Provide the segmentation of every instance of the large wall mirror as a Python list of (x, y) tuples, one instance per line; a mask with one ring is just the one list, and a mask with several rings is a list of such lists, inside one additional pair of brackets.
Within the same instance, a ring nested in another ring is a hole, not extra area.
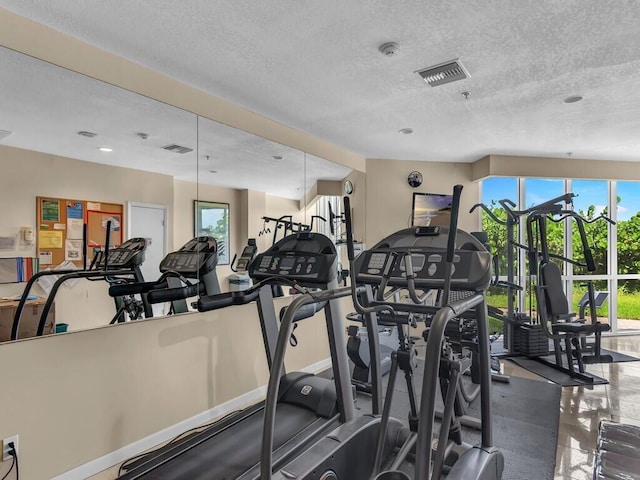
[[(194, 236), (194, 201), (228, 204), (228, 257), (240, 252), (248, 238), (257, 238), (259, 249), (267, 248), (274, 238), (266, 234), (264, 219), (291, 215), (294, 221), (308, 224), (317, 212), (317, 180), (341, 184), (350, 169), (266, 139), (253, 135), (174, 107), (5, 48), (0, 47), (0, 85), (4, 92), (0, 112), (0, 160), (3, 182), (0, 216), (0, 262), (5, 268), (13, 258), (46, 260), (36, 248), (44, 224), (36, 213), (36, 198), (85, 200), (93, 207), (99, 203), (123, 205), (122, 239), (141, 237), (147, 239), (147, 248), (141, 270), (145, 280), (154, 280), (160, 275), (158, 267), (164, 255), (180, 248)], [(55, 298), (55, 321), (71, 331), (106, 326), (115, 318), (116, 308), (104, 283), (79, 280), (63, 284)], [(25, 282), (7, 281), (8, 273), (0, 268), (0, 309), (0, 342), (5, 341), (10, 298), (22, 294)], [(57, 231), (64, 232), (62, 248), (66, 247), (68, 223), (62, 221), (47, 225), (49, 237), (58, 237)], [(227, 290), (230, 265), (218, 265), (218, 276), (222, 290)], [(157, 305), (152, 312), (154, 316), (168, 314), (169, 305)], [(44, 298), (47, 292), (37, 285), (32, 295)], [(57, 266), (41, 263), (40, 270)], [(98, 229), (106, 233), (106, 225), (98, 224)]]

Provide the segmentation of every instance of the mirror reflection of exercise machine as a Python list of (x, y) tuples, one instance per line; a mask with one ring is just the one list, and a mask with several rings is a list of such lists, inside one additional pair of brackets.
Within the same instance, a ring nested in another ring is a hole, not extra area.
[(250, 237), (239, 258), (235, 254), (232, 261), (230, 267), (233, 272), (229, 277), (229, 287), (230, 291), (236, 291), (245, 290), (251, 287), (252, 283), (248, 271), (249, 264), (250, 264), (257, 252), (256, 240)]
[(192, 239), (177, 251), (169, 253), (161, 262), (159, 267), (161, 274), (160, 278), (153, 282), (122, 282), (117, 285), (113, 285), (109, 290), (110, 295), (116, 297), (139, 295), (146, 301), (151, 304), (171, 302), (170, 314), (185, 313), (189, 311), (187, 299), (201, 294), (205, 295), (219, 294), (220, 290), (216, 269), (218, 261), (218, 245), (214, 237), (206, 236), (200, 236)]
[[(195, 280), (199, 283), (198, 293), (210, 295), (220, 293), (220, 288), (216, 270), (218, 259), (218, 245), (215, 237), (205, 236), (200, 236), (191, 240), (178, 250), (167, 255), (160, 264), (160, 273), (175, 272), (187, 279)], [(172, 301), (173, 313), (183, 313), (189, 310), (185, 299)], [(175, 276), (167, 276), (167, 287), (171, 289), (185, 287), (184, 282)]]
[[(34, 284), (41, 278), (55, 276), (56, 280), (53, 284), (43, 307), (36, 335), (41, 337), (44, 332), (46, 321), (60, 287), (66, 282), (76, 279), (85, 279), (89, 281), (105, 281), (111, 284), (126, 278), (137, 282), (144, 281), (139, 266), (143, 263), (145, 251), (147, 244), (145, 238), (132, 238), (116, 247), (109, 247), (111, 226), (109, 221), (106, 228), (105, 250), (97, 252), (92, 261), (91, 265), (87, 268), (87, 259), (86, 242), (83, 241), (83, 269), (50, 270), (42, 271), (32, 276), (26, 285), (16, 310), (13, 323), (11, 340), (16, 340), (18, 335), (20, 321), (27, 299)], [(117, 312), (113, 321), (124, 321), (125, 300), (119, 296), (114, 298)], [(140, 308), (151, 317), (152, 308), (145, 300)]]

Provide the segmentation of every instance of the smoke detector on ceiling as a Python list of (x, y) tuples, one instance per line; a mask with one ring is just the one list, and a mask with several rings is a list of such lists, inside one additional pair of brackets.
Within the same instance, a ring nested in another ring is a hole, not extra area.
[(395, 42), (388, 42), (379, 46), (378, 50), (384, 55), (387, 56), (393, 56), (397, 54), (399, 50), (399, 45)]
[(177, 153), (182, 154), (188, 153), (193, 151), (193, 149), (175, 144), (171, 144), (161, 148), (169, 151)]
[(12, 132), (10, 131), (0, 130), (0, 141), (1, 141), (10, 135), (11, 135)]
[(470, 75), (462, 64), (459, 59), (455, 59), (446, 62), (419, 70), (415, 72), (422, 77), (424, 81), (432, 87), (454, 82), (468, 78), (470, 78)]

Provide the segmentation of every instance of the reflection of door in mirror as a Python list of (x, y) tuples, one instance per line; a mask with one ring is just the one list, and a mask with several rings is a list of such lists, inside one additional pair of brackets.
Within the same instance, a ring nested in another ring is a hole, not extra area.
[[(143, 204), (135, 202), (129, 202), (127, 211), (129, 222), (128, 234), (129, 238), (140, 237), (147, 239), (147, 245), (145, 253), (145, 260), (141, 268), (142, 273), (146, 282), (155, 281), (160, 275), (159, 267), (162, 260), (168, 252), (166, 243), (168, 235), (167, 215), (168, 215), (167, 207), (160, 205)], [(163, 315), (167, 313), (165, 304), (152, 304), (154, 318)]]

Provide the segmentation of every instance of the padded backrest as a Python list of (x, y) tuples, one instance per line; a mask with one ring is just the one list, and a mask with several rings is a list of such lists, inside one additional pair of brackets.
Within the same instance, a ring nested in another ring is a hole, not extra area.
[(540, 270), (542, 283), (546, 288), (544, 288), (547, 311), (552, 316), (564, 315), (569, 313), (569, 306), (566, 296), (564, 292), (560, 269), (557, 264), (551, 262), (543, 264)]

